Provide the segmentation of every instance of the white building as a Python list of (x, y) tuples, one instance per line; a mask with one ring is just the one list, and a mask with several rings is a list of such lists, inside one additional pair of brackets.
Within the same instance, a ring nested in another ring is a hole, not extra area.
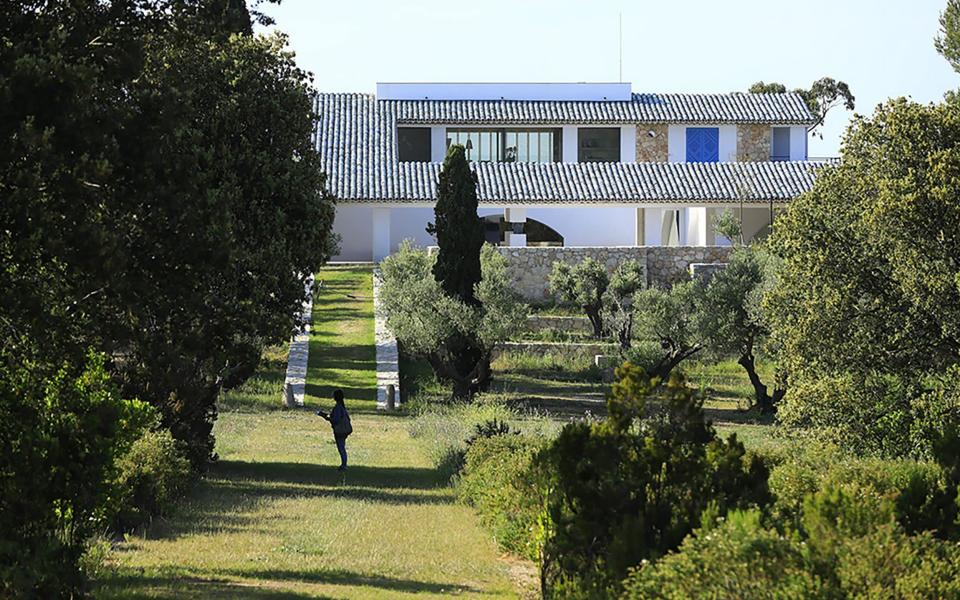
[(425, 230), (433, 215), (437, 177), (449, 143), (465, 144), (478, 176), (479, 213), (488, 221), (488, 240), (508, 245), (623, 246), (710, 245), (729, 243), (714, 232), (713, 221), (718, 211), (730, 208), (741, 217), (746, 238), (766, 234), (775, 211), (811, 186), (817, 163), (807, 161), (807, 128), (815, 121), (798, 94), (635, 94), (629, 84), (380, 83), (375, 94), (320, 94), (317, 98), (317, 142), (328, 178), (328, 188), (339, 198), (334, 230), (341, 236), (341, 253), (335, 260), (365, 261), (382, 259), (408, 237), (425, 246), (435, 244)]

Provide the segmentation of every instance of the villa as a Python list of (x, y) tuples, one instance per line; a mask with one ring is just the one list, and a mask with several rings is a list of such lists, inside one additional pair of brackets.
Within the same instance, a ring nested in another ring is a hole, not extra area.
[(807, 157), (808, 128), (816, 121), (798, 94), (668, 94), (634, 93), (630, 83), (379, 83), (376, 94), (324, 93), (317, 95), (316, 144), (322, 156), (328, 187), (339, 199), (334, 229), (341, 238), (341, 253), (334, 260), (366, 261), (383, 259), (408, 238), (425, 247), (435, 243), (425, 229), (433, 217), (437, 178), (449, 144), (463, 144), (477, 174), (479, 202), (488, 240), (503, 246), (616, 247), (724, 246), (730, 243), (714, 231), (715, 214), (731, 207), (741, 218), (745, 239), (766, 235), (777, 210), (810, 187), (818, 164)]

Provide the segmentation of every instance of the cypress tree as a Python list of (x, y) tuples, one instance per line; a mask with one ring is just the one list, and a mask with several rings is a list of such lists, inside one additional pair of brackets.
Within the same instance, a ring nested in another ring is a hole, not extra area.
[(435, 208), (435, 223), (429, 224), (427, 231), (436, 237), (439, 251), (432, 273), (444, 292), (474, 306), (478, 303), (474, 294), (474, 287), (481, 279), (480, 251), (485, 240), (482, 223), (477, 214), (477, 178), (466, 161), (464, 146), (452, 145), (448, 151), (439, 177), (437, 202)]

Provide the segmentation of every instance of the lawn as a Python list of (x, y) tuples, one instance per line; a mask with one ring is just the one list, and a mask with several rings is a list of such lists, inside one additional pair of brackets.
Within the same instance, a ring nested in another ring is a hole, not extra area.
[[(94, 591), (97, 598), (369, 598), (440, 597), (455, 594), (465, 597), (515, 597), (511, 573), (517, 567), (501, 558), (491, 537), (481, 529), (472, 510), (459, 504), (420, 445), (409, 437), (409, 417), (376, 414), (373, 397), (374, 361), (370, 270), (361, 268), (323, 269), (319, 277), (325, 282), (315, 301), (305, 410), (279, 410), (282, 380), (275, 360), (265, 360), (260, 372), (244, 386), (226, 396), (215, 428), (219, 460), (172, 517), (154, 522), (145, 533), (130, 536), (112, 553), (110, 570)], [(337, 386), (346, 391), (355, 431), (348, 444), (351, 466), (344, 475), (336, 471), (337, 456), (328, 425), (312, 413), (318, 405), (330, 406), (329, 396)]]

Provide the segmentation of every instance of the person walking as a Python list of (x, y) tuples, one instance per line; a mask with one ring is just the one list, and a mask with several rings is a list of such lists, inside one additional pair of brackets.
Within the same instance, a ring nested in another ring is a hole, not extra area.
[(347, 462), (346, 439), (353, 431), (349, 415), (344, 404), (344, 395), (341, 389), (335, 389), (333, 396), (335, 405), (329, 415), (322, 411), (318, 410), (316, 414), (327, 420), (332, 426), (335, 441), (341, 460), (341, 464), (337, 470), (344, 471), (347, 467)]

